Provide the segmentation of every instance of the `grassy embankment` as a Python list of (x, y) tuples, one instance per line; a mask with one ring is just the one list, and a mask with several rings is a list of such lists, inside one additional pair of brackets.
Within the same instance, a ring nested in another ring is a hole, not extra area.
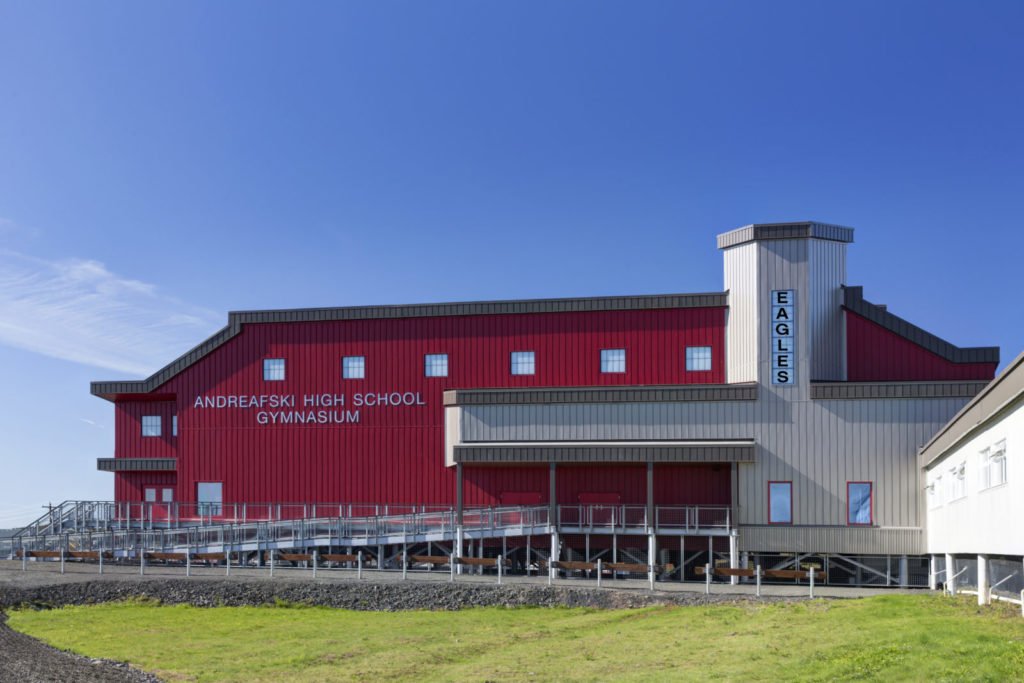
[(164, 607), (148, 604), (116, 604), (45, 611), (15, 611), (9, 625), (59, 647), (91, 656), (126, 661), (174, 681), (508, 680), (834, 680), (871, 679), (906, 680), (1024, 680), (1024, 622), (1017, 608), (998, 606), (980, 610), (966, 598), (953, 600), (931, 595), (893, 595), (866, 599), (771, 605), (663, 608), (609, 611), (570, 609), (475, 609), (458, 612), (373, 613), (314, 608), (214, 608)]

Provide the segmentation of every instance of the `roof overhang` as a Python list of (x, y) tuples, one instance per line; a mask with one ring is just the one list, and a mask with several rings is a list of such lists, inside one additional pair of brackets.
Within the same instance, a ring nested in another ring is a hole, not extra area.
[(97, 467), (98, 471), (115, 472), (138, 471), (176, 471), (176, 458), (97, 458)]
[(543, 442), (487, 442), (456, 445), (454, 449), (454, 462), (458, 464), (530, 464), (553, 463), (563, 464), (618, 463), (642, 463), (715, 464), (741, 462), (754, 462), (756, 449), (755, 440), (710, 441), (625, 441), (609, 442), (587, 441)]

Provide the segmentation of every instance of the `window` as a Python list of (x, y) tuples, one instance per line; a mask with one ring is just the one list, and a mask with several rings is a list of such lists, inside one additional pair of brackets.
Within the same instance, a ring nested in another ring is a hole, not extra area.
[(153, 487), (144, 487), (144, 502), (149, 503), (155, 503), (157, 499), (157, 489)]
[(697, 347), (686, 347), (686, 371), (710, 371), (712, 368), (712, 350), (710, 346), (701, 346)]
[(769, 524), (792, 524), (792, 482), (769, 482)]
[(361, 379), (365, 378), (365, 356), (349, 356), (342, 359), (342, 368), (343, 378), (348, 379)]
[(148, 415), (142, 417), (142, 437), (160, 437), (162, 433), (161, 416)]
[(998, 442), (995, 446), (986, 449), (982, 451), (983, 465), (982, 470), (984, 474), (984, 488), (989, 488), (1005, 484), (1007, 479), (1006, 444), (1005, 439)]
[(221, 510), (222, 496), (222, 483), (218, 482), (197, 482), (197, 494), (198, 510), (201, 515), (214, 516), (218, 516), (222, 514)]
[(601, 362), (601, 373), (626, 373), (626, 351), (623, 349), (603, 349), (600, 356)]
[(951, 501), (960, 499), (966, 497), (967, 492), (966, 481), (966, 462), (962, 462), (950, 469), (949, 500)]
[(535, 356), (533, 351), (511, 352), (511, 375), (535, 375)]
[(173, 502), (174, 498), (174, 488), (162, 488), (162, 493), (161, 502), (165, 503), (169, 503)]
[(871, 482), (848, 482), (848, 525), (873, 525), (873, 495), (872, 490), (873, 486)]
[(285, 378), (285, 359), (278, 358), (272, 359), (264, 359), (263, 364), (263, 379), (266, 381), (283, 381)]
[(425, 357), (425, 376), (430, 377), (444, 377), (448, 376), (448, 354), (427, 354)]
[(173, 414), (172, 419), (172, 436), (177, 437), (178, 435), (178, 416)]

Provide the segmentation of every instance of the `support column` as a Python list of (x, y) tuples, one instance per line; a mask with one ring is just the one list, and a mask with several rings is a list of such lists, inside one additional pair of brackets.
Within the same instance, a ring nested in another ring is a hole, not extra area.
[(899, 585), (902, 589), (908, 587), (909, 583), (909, 575), (908, 577), (909, 565), (908, 558), (905, 554), (899, 557), (899, 572), (900, 576), (899, 581)]
[(551, 548), (549, 560), (549, 575), (552, 580), (558, 575), (555, 567), (555, 562), (559, 561), (559, 535), (557, 531), (553, 531), (551, 534)]
[(650, 460), (647, 464), (646, 486), (647, 492), (647, 524), (648, 530), (653, 534), (656, 530), (656, 523), (654, 499), (654, 463)]
[[(730, 533), (729, 539), (730, 559), (730, 568), (735, 569), (739, 568), (738, 535), (738, 531), (734, 530)], [(735, 585), (739, 584), (739, 577), (733, 575), (730, 579), (730, 584)]]
[(937, 578), (936, 574), (937, 568), (937, 555), (929, 555), (929, 579), (928, 588), (933, 591), (936, 590), (937, 584)]
[[(453, 554), (457, 557), (463, 557), (464, 527), (464, 504), (463, 465), (460, 463), (456, 465), (457, 484), (456, 511), (455, 521), (456, 527), (453, 542)], [(462, 574), (462, 565), (459, 564), (454, 569), (455, 573)]]
[(988, 559), (987, 555), (979, 555), (977, 557), (977, 577), (978, 599), (978, 605), (985, 605), (989, 603), (989, 588), (990, 584), (989, 577)]
[(730, 513), (729, 524), (734, 528), (738, 526), (738, 499), (739, 495), (738, 486), (738, 463), (733, 462), (730, 468), (730, 492), (731, 496), (730, 505)]
[(556, 476), (556, 463), (553, 461), (549, 463), (549, 524), (553, 529), (557, 529), (558, 522), (557, 513), (557, 499)]
[(956, 572), (955, 569), (955, 560), (953, 555), (947, 553), (945, 556), (945, 566), (944, 581), (949, 583), (948, 588), (951, 595), (955, 593), (954, 576)]

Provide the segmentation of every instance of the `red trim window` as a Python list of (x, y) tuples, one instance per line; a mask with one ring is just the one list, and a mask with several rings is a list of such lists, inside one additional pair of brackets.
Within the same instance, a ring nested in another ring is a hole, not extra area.
[(792, 481), (768, 481), (768, 519), (770, 524), (793, 524), (792, 485)]
[(874, 524), (873, 513), (873, 482), (867, 481), (847, 481), (848, 517), (847, 521), (848, 525), (863, 526), (870, 526)]

